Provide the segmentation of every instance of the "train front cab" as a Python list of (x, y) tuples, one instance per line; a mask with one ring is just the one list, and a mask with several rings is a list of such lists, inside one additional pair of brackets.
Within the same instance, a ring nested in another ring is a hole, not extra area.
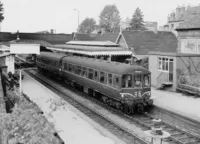
[[(150, 99), (151, 95), (151, 88), (150, 73), (145, 73), (141, 71), (136, 71), (132, 74), (128, 74), (122, 75), (122, 87), (120, 93), (123, 103), (127, 104), (130, 108), (131, 107), (130, 109), (134, 109), (136, 107), (138, 108), (139, 107), (142, 109), (147, 106), (152, 105), (153, 103), (152, 99)], [(133, 106), (134, 108), (132, 108)]]

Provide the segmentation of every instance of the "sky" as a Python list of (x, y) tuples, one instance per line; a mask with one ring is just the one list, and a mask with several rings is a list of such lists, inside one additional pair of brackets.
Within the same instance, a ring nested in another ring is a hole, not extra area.
[(79, 14), (79, 24), (87, 17), (95, 19), (98, 24), (99, 20), (99, 16), (104, 7), (107, 5), (115, 4), (119, 10), (121, 19), (125, 21), (126, 17), (131, 18), (136, 8), (139, 7), (143, 13), (144, 17), (144, 21), (153, 21), (157, 22), (159, 27), (166, 24), (168, 15), (175, 10), (178, 5), (182, 6), (183, 5), (187, 6), (190, 4), (191, 6), (200, 5), (200, 0), (0, 0), (3, 4), (4, 10), (4, 16), (5, 18), (1, 25), (1, 31), (8, 32), (15, 32), (19, 29), (19, 32), (35, 32), (53, 29), (56, 30), (56, 33), (71, 33), (76, 31), (78, 26), (78, 12)]

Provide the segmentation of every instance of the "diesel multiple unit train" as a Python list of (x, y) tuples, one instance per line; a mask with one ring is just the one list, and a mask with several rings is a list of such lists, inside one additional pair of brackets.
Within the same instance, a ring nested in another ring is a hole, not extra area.
[(101, 60), (98, 59), (64, 55), (48, 52), (41, 52), (41, 54), (36, 56), (36, 64), (40, 72), (48, 73), (61, 78), (68, 84), (73, 87), (88, 94), (90, 96), (95, 97), (100, 99), (111, 106), (123, 111), (128, 114), (132, 114), (138, 111), (142, 111), (148, 106), (152, 105), (153, 101), (151, 98), (150, 71), (140, 66), (120, 63)]

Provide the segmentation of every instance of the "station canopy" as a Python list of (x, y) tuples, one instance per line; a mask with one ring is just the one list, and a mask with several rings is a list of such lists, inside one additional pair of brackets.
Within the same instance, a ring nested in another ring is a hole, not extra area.
[(46, 48), (48, 49), (58, 51), (73, 53), (87, 55), (91, 56), (106, 55), (128, 55), (133, 56), (133, 55), (132, 51), (125, 49), (121, 47), (117, 44), (109, 41), (70, 41), (65, 44), (59, 45), (53, 45), (49, 47)]

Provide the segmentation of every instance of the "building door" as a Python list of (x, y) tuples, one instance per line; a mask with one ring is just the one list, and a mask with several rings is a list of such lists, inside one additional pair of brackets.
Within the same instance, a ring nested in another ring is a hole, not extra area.
[(173, 59), (170, 59), (169, 62), (169, 82), (173, 82)]

